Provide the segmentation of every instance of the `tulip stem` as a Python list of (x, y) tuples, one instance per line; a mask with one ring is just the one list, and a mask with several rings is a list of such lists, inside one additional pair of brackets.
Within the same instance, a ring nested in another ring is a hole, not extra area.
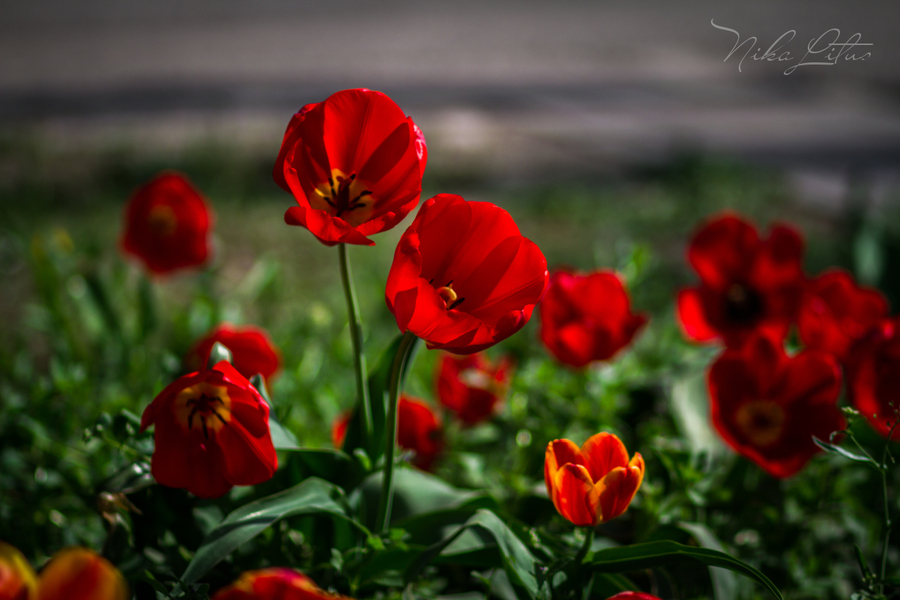
[(354, 363), (356, 378), (357, 395), (362, 413), (364, 432), (364, 448), (370, 448), (370, 444), (373, 434), (373, 420), (366, 375), (367, 370), (363, 344), (362, 328), (360, 318), (358, 304), (352, 280), (352, 275), (347, 250), (347, 244), (339, 243), (339, 252), (341, 275), (348, 308), (348, 318), (353, 348)]
[(584, 543), (578, 552), (575, 556), (573, 561), (577, 564), (581, 564), (586, 556), (591, 547), (594, 536), (594, 527), (591, 526), (586, 528)]
[(418, 339), (412, 332), (408, 331), (403, 335), (392, 365), (389, 384), (388, 411), (385, 420), (385, 440), (384, 469), (382, 479), (382, 487), (377, 516), (376, 525), (379, 531), (387, 531), (389, 527), (393, 495), (393, 471), (397, 434), (398, 412), (398, 401), (401, 384), (402, 376), (406, 368), (406, 364)]

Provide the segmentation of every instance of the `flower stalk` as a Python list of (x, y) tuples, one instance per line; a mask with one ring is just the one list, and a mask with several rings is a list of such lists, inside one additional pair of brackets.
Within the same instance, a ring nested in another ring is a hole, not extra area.
[(406, 364), (412, 355), (416, 343), (419, 338), (412, 333), (407, 331), (402, 338), (393, 362), (389, 383), (388, 410), (385, 421), (385, 441), (384, 468), (382, 480), (382, 487), (376, 523), (377, 531), (387, 531), (389, 527), (393, 495), (393, 472), (397, 433), (398, 411), (398, 402), (403, 374), (406, 370)]
[(357, 396), (362, 413), (365, 443), (364, 447), (368, 448), (373, 434), (373, 423), (371, 403), (369, 396), (366, 375), (367, 370), (363, 344), (362, 329), (358, 304), (352, 280), (352, 274), (347, 251), (347, 244), (339, 243), (339, 258), (342, 281), (348, 308), (348, 318), (353, 348), (354, 366), (356, 377)]

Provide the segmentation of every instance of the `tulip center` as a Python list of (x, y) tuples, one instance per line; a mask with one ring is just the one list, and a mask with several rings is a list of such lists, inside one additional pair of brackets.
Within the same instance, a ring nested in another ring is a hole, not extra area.
[[(436, 290), (439, 296), (444, 300), (446, 308), (450, 310), (454, 309), (466, 299), (459, 297), (456, 292), (452, 287), (453, 283), (452, 280), (444, 286), (437, 288)], [(430, 283), (433, 283), (433, 278)]]
[(178, 221), (173, 209), (169, 205), (163, 204), (158, 204), (151, 209), (147, 217), (148, 226), (155, 236), (160, 237), (167, 237), (173, 234), (177, 228)]
[(183, 429), (190, 431), (196, 429), (202, 432), (205, 439), (209, 439), (210, 433), (217, 433), (231, 421), (231, 401), (226, 388), (205, 383), (201, 383), (182, 390), (175, 399), (174, 408), (176, 420)]
[(373, 199), (372, 194), (361, 181), (357, 180), (357, 174), (344, 174), (340, 169), (332, 169), (330, 179), (316, 188), (314, 197), (310, 199), (310, 204), (314, 209), (325, 210), (334, 216), (342, 218), (355, 226), (367, 220), (371, 216)]
[(738, 427), (753, 445), (760, 447), (768, 446), (778, 441), (782, 436), (786, 418), (786, 413), (781, 406), (770, 400), (758, 400), (745, 403), (738, 410), (735, 417)]
[(758, 293), (749, 287), (739, 283), (734, 283), (728, 289), (725, 296), (725, 314), (728, 320), (734, 322), (744, 324), (753, 322), (759, 315), (762, 311), (762, 300)]

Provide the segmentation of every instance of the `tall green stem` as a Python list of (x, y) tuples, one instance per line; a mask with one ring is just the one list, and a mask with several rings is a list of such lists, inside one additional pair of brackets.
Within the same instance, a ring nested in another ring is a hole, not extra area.
[(339, 243), (339, 250), (341, 274), (348, 309), (348, 318), (353, 347), (354, 364), (356, 376), (357, 397), (362, 411), (365, 445), (367, 449), (373, 434), (373, 422), (371, 405), (366, 377), (367, 370), (363, 344), (362, 330), (358, 304), (352, 280), (352, 275), (345, 243)]
[(398, 401), (402, 376), (405, 369), (405, 365), (418, 338), (408, 330), (402, 338), (393, 362), (389, 383), (388, 411), (386, 417), (384, 466), (381, 495), (376, 523), (376, 527), (381, 531), (386, 531), (389, 526), (393, 495), (393, 471), (397, 432), (398, 410)]
[(594, 527), (592, 526), (586, 527), (585, 540), (581, 548), (572, 561), (578, 565), (583, 561), (589, 550), (592, 544), (594, 536)]

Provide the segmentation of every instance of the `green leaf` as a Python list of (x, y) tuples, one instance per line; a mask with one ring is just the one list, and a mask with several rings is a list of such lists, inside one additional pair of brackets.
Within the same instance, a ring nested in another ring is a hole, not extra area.
[(339, 487), (318, 478), (312, 477), (293, 487), (273, 495), (252, 502), (233, 511), (215, 528), (211, 531), (195, 554), (181, 578), (188, 583), (194, 583), (221, 560), (238, 547), (258, 534), (281, 518), (304, 514), (325, 514), (345, 520), (368, 534), (365, 528), (349, 517), (343, 506), (344, 494)]
[[(537, 573), (538, 567), (542, 566), (525, 545), (496, 514), (486, 509), (480, 509), (467, 522), (445, 539), (427, 548), (407, 570), (407, 581), (415, 578), (425, 567), (465, 533), (469, 528), (479, 528), (494, 539), (501, 558), (502, 565), (513, 587), (533, 599), (548, 598), (549, 591), (546, 585), (538, 581)], [(463, 560), (459, 564), (450, 557), (445, 562), (470, 566), (479, 566), (487, 555), (484, 551), (478, 561)], [(480, 552), (476, 547), (463, 554), (470, 560), (474, 552)], [(489, 549), (488, 545), (484, 545), (481, 550)]]
[[(392, 512), (392, 523), (399, 524), (411, 517), (446, 509), (457, 508), (483, 495), (483, 492), (455, 488), (436, 476), (421, 471), (417, 469), (398, 467), (394, 472), (394, 496)], [(377, 506), (381, 490), (382, 472), (378, 471), (366, 478), (362, 485), (362, 490), (368, 506)]]
[(812, 436), (814, 443), (826, 452), (844, 457), (853, 461), (871, 464), (880, 468), (880, 465), (869, 457), (863, 456), (849, 451), (841, 447), (819, 439), (815, 436)]
[(276, 450), (300, 450), (299, 443), (295, 435), (289, 430), (283, 426), (277, 418), (275, 413), (274, 408), (265, 380), (261, 374), (255, 374), (249, 380), (252, 386), (256, 389), (269, 405), (270, 410), (269, 419), (269, 426), (272, 439), (273, 445)]
[[(713, 586), (714, 595), (717, 600), (730, 600), (737, 597), (737, 581), (735, 576), (732, 572), (713, 566), (708, 566), (709, 571)], [(704, 525), (699, 523), (679, 522), (678, 527), (690, 534), (702, 547), (721, 552), (726, 551), (721, 543), (711, 530)]]
[(102, 482), (99, 486), (100, 490), (114, 493), (121, 492), (126, 494), (134, 492), (152, 485), (155, 481), (151, 473), (151, 465), (145, 461), (137, 461), (122, 468), (113, 475)]
[(206, 368), (211, 369), (218, 363), (222, 361), (233, 362), (232, 354), (230, 350), (220, 342), (215, 342), (211, 349)]
[(591, 565), (594, 570), (601, 573), (618, 573), (694, 562), (709, 566), (719, 567), (733, 571), (755, 580), (764, 586), (779, 600), (784, 600), (777, 587), (764, 575), (753, 567), (727, 554), (710, 549), (688, 546), (669, 541), (658, 541), (602, 550), (595, 552)]

